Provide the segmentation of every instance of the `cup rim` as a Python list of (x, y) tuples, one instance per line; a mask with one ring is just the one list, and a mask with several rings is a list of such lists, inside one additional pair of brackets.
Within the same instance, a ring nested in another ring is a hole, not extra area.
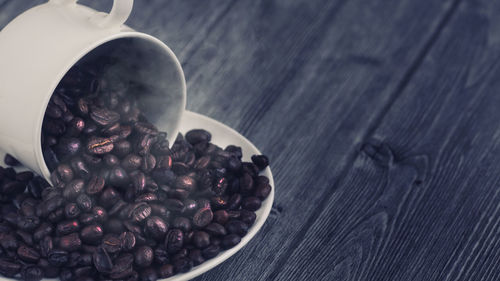
[(137, 38), (146, 40), (164, 49), (171, 59), (174, 61), (176, 70), (180, 75), (182, 96), (181, 105), (181, 116), (176, 121), (174, 133), (178, 132), (183, 114), (186, 108), (187, 90), (185, 76), (181, 65), (177, 57), (174, 53), (164, 42), (153, 36), (145, 33), (134, 31), (125, 31), (108, 36), (95, 41), (79, 52), (56, 76), (43, 102), (42, 110), (40, 111), (36, 120), (36, 131), (34, 135), (35, 138), (33, 142), (35, 145), (34, 152), (37, 164), (44, 178), (51, 183), (50, 176), (50, 172), (45, 162), (42, 150), (41, 136), (43, 121), (49, 101), (60, 82), (66, 74), (75, 64), (92, 51), (102, 45), (111, 41), (124, 38)]

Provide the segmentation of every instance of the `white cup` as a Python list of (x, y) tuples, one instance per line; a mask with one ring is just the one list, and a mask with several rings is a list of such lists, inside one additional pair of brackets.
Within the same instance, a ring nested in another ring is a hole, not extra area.
[(43, 158), (41, 144), (41, 129), (45, 111), (52, 94), (63, 77), (71, 67), (91, 52), (97, 52), (102, 48), (122, 56), (121, 60), (135, 67), (134, 71), (124, 74), (124, 79), (134, 78), (148, 86), (153, 93), (142, 98), (141, 103), (146, 105), (147, 109), (144, 113), (158, 128), (168, 133), (168, 140), (173, 143), (177, 135), (180, 122), (186, 103), (186, 85), (184, 75), (180, 64), (173, 52), (161, 41), (149, 35), (137, 32), (124, 25), (132, 9), (133, 0), (114, 0), (113, 8), (109, 14), (98, 12), (88, 7), (77, 4), (75, 0), (53, 0), (24, 12), (8, 24), (0, 33), (0, 149), (14, 156), (26, 166), (49, 180), (50, 174)]

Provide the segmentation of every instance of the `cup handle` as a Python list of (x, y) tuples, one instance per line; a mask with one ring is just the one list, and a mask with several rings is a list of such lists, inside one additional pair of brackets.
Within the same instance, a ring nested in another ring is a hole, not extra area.
[[(103, 18), (96, 18), (91, 20), (101, 27), (106, 28), (119, 26), (123, 25), (130, 15), (133, 7), (133, 0), (114, 0), (112, 8), (110, 12)], [(76, 4), (78, 0), (51, 0), (48, 2), (61, 5), (65, 5)]]

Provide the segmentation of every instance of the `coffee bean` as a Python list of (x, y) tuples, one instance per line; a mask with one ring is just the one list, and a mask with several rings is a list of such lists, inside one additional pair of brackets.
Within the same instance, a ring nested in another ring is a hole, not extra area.
[(183, 244), (184, 237), (183, 232), (179, 229), (172, 229), (168, 231), (165, 241), (165, 246), (167, 249), (169, 253), (175, 253), (179, 251), (182, 248)]
[(79, 237), (78, 233), (73, 233), (68, 235), (60, 237), (59, 246), (60, 249), (65, 250), (69, 252), (78, 250), (81, 246), (82, 242)]
[(102, 247), (100, 247), (102, 246), (98, 247), (93, 255), (93, 262), (94, 266), (97, 270), (98, 271), (102, 273), (110, 273), (113, 267), (113, 264), (111, 259), (109, 255), (106, 250)]
[(74, 155), (80, 154), (79, 153), (81, 149), (81, 143), (79, 139), (78, 138), (70, 137), (62, 137), (61, 139), (60, 137), (57, 145), (55, 145), (55, 151), (59, 159), (63, 160), (63, 161), (69, 157), (76, 156)]
[(130, 153), (131, 149), (131, 144), (129, 141), (125, 140), (120, 140), (122, 141), (118, 141), (114, 146), (113, 153), (119, 157), (123, 157)]
[(132, 268), (134, 260), (134, 256), (132, 254), (128, 253), (123, 253), (125, 254), (122, 254), (114, 260), (114, 265), (111, 271), (112, 274), (115, 274), (122, 273)]
[(37, 228), (40, 224), (40, 219), (36, 216), (19, 216), (17, 220), (17, 227), (22, 230), (27, 231), (32, 231)]
[(49, 236), (44, 236), (46, 237), (42, 238), (39, 244), (40, 248), (40, 253), (42, 257), (48, 257), (48, 256), (53, 249), (53, 241), (51, 237)]
[(188, 218), (184, 217), (175, 217), (172, 223), (172, 227), (182, 230), (184, 232), (189, 232), (191, 229), (191, 222)]
[(236, 234), (242, 237), (247, 234), (248, 230), (248, 226), (242, 221), (238, 220), (232, 220), (228, 222), (227, 222), (225, 226), (229, 233), (234, 234)]
[(186, 139), (190, 144), (194, 145), (201, 142), (210, 142), (211, 138), (211, 134), (207, 131), (202, 129), (197, 129), (187, 132), (187, 133), (185, 137)]
[(129, 177), (125, 170), (119, 166), (115, 166), (110, 170), (109, 181), (110, 184), (119, 187), (126, 185), (129, 181)]
[(269, 164), (269, 160), (267, 156), (263, 155), (253, 155), (251, 158), (253, 163), (258, 167), (260, 171), (264, 170)]
[(220, 251), (220, 247), (212, 244), (212, 245), (209, 246), (203, 249), (201, 252), (204, 258), (209, 259), (210, 259), (218, 255)]
[(129, 214), (129, 218), (136, 222), (140, 222), (144, 220), (151, 215), (151, 208), (147, 203), (141, 202), (136, 204), (135, 203)]
[(108, 216), (107, 212), (104, 208), (99, 206), (96, 206), (92, 208), (92, 214), (94, 217), (94, 221), (98, 223), (103, 223), (107, 221)]
[(39, 241), (46, 236), (51, 234), (53, 230), (53, 228), (51, 224), (44, 222), (45, 223), (41, 223), (39, 227), (34, 231), (33, 236), (33, 237), (35, 241)]
[(87, 144), (87, 149), (88, 153), (93, 154), (99, 155), (108, 153), (112, 151), (114, 147), (114, 145), (112, 141), (108, 138), (92, 137)]
[(156, 169), (152, 171), (152, 178), (159, 184), (167, 184), (167, 185), (175, 183), (176, 177), (174, 173), (174, 172), (168, 169), (162, 168), (158, 169)]
[(85, 163), (81, 157), (75, 157), (70, 161), (70, 165), (75, 174), (75, 176), (79, 178), (88, 179), (90, 175), (90, 169), (89, 169), (87, 164)]
[(146, 220), (145, 227), (145, 232), (153, 238), (158, 240), (163, 239), (166, 234), (168, 230), (168, 225), (162, 218), (155, 216), (151, 216)]
[(3, 258), (0, 258), (0, 273), (5, 276), (8, 277), (13, 277), (18, 274), (21, 270), (21, 265), (17, 263), (13, 262)]
[(169, 264), (165, 264), (160, 267), (158, 271), (159, 275), (159, 277), (163, 278), (167, 278), (173, 276), (174, 274), (174, 269), (173, 265)]
[(26, 262), (34, 263), (37, 262), (40, 257), (40, 253), (33, 248), (32, 248), (25, 245), (21, 245), (17, 250), (17, 254), (20, 259)]
[(135, 252), (134, 258), (135, 264), (139, 267), (147, 267), (151, 265), (153, 261), (154, 255), (152, 248), (147, 246), (140, 246)]
[(260, 183), (262, 184), (258, 184), (256, 189), (255, 192), (255, 196), (259, 198), (260, 200), (264, 200), (268, 197), (271, 192), (272, 188), (268, 183)]
[(103, 231), (101, 226), (99, 225), (90, 225), (83, 228), (80, 233), (80, 236), (83, 242), (91, 244), (94, 244), (98, 242), (103, 236)]
[(64, 235), (66, 235), (71, 233), (76, 232), (80, 229), (80, 225), (78, 221), (76, 220), (67, 220), (69, 221), (64, 221), (57, 224), (56, 229), (57, 234), (61, 236)]
[(183, 202), (177, 199), (169, 199), (165, 200), (165, 206), (170, 210), (174, 212), (180, 212), (184, 209), (184, 205)]
[(248, 225), (253, 225), (256, 219), (256, 215), (254, 212), (246, 210), (241, 210), (240, 219), (242, 221)]
[(247, 194), (251, 194), (253, 190), (254, 186), (254, 184), (253, 179), (251, 175), (247, 173), (245, 173), (239, 180), (240, 185), (240, 189), (242, 193)]
[(90, 117), (93, 121), (102, 126), (107, 126), (116, 122), (121, 119), (120, 118), (120, 114), (116, 112), (109, 110), (101, 108), (91, 106), (90, 111)]
[(112, 187), (108, 187), (104, 189), (100, 196), (99, 201), (102, 206), (108, 208), (114, 205), (119, 199), (120, 201), (120, 196), (118, 192), (113, 188)]
[(253, 197), (248, 197), (244, 199), (243, 200), (241, 206), (242, 204), (242, 208), (250, 211), (254, 211), (258, 210), (261, 206), (261, 201), (259, 198), (255, 197), (251, 196)]
[(175, 184), (176, 188), (187, 190), (189, 192), (191, 192), (195, 190), (197, 186), (195, 179), (191, 178), (193, 177), (185, 176), (180, 176), (176, 178)]
[(94, 195), (101, 192), (103, 190), (105, 183), (105, 182), (104, 178), (102, 178), (96, 175), (92, 175), (94, 176), (91, 176), (88, 183), (87, 184), (86, 189), (86, 193), (90, 195)]
[(123, 232), (120, 236), (119, 238), (121, 243), (121, 246), (124, 251), (128, 251), (132, 250), (135, 246), (136, 244), (136, 240), (135, 235), (131, 232)]
[(39, 267), (35, 265), (24, 265), (21, 271), (21, 277), (23, 280), (30, 281), (37, 281), (42, 279), (44, 274), (43, 270)]
[(47, 259), (51, 265), (55, 266), (60, 267), (66, 264), (69, 260), (69, 254), (67, 251), (54, 249), (48, 253), (48, 255)]
[(140, 168), (142, 164), (142, 157), (138, 155), (134, 154), (130, 154), (126, 156), (125, 156), (121, 162), (121, 166), (127, 171), (132, 171), (136, 170)]
[(208, 247), (210, 244), (210, 235), (207, 233), (203, 231), (196, 231), (194, 234), (193, 238), (193, 242), (195, 246), (201, 249)]
[(225, 196), (216, 196), (211, 198), (211, 206), (215, 209), (217, 210), (222, 209), (227, 209), (228, 203), (228, 198)]
[(84, 212), (87, 212), (91, 210), (93, 206), (93, 202), (91, 198), (87, 195), (82, 193), (83, 194), (78, 195), (78, 196), (76, 199), (76, 203), (79, 208)]
[(121, 241), (118, 237), (114, 235), (109, 234), (103, 237), (101, 245), (109, 254), (113, 255), (121, 251), (121, 246), (122, 248)]
[(210, 234), (214, 236), (223, 236), (227, 234), (225, 227), (218, 223), (211, 223), (205, 227), (204, 230)]
[(77, 179), (72, 181), (65, 185), (65, 187), (63, 191), (63, 197), (67, 200), (73, 200), (77, 198), (83, 191), (85, 183), (82, 179)]
[(81, 211), (79, 208), (76, 203), (70, 203), (66, 205), (64, 210), (66, 218), (71, 219), (78, 217), (81, 213)]

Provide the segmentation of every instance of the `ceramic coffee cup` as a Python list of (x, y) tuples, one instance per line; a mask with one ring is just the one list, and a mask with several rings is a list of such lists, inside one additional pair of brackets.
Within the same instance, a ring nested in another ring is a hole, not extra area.
[(35, 172), (49, 179), (50, 174), (43, 157), (41, 143), (41, 130), (46, 108), (55, 89), (66, 73), (78, 62), (89, 56), (104, 52), (112, 54), (120, 62), (114, 68), (117, 79), (134, 79), (148, 87), (148, 93), (141, 97), (141, 102), (144, 106), (143, 112), (150, 121), (156, 124), (158, 128), (168, 133), (168, 139), (172, 145), (176, 137), (186, 102), (186, 85), (184, 75), (179, 62), (173, 52), (161, 41), (149, 35), (135, 31), (124, 25), (132, 9), (133, 0), (114, 0), (113, 8), (109, 14), (96, 11), (88, 7), (77, 4), (75, 0), (53, 0), (35, 7), (18, 16), (0, 32), (0, 149), (12, 155)]

